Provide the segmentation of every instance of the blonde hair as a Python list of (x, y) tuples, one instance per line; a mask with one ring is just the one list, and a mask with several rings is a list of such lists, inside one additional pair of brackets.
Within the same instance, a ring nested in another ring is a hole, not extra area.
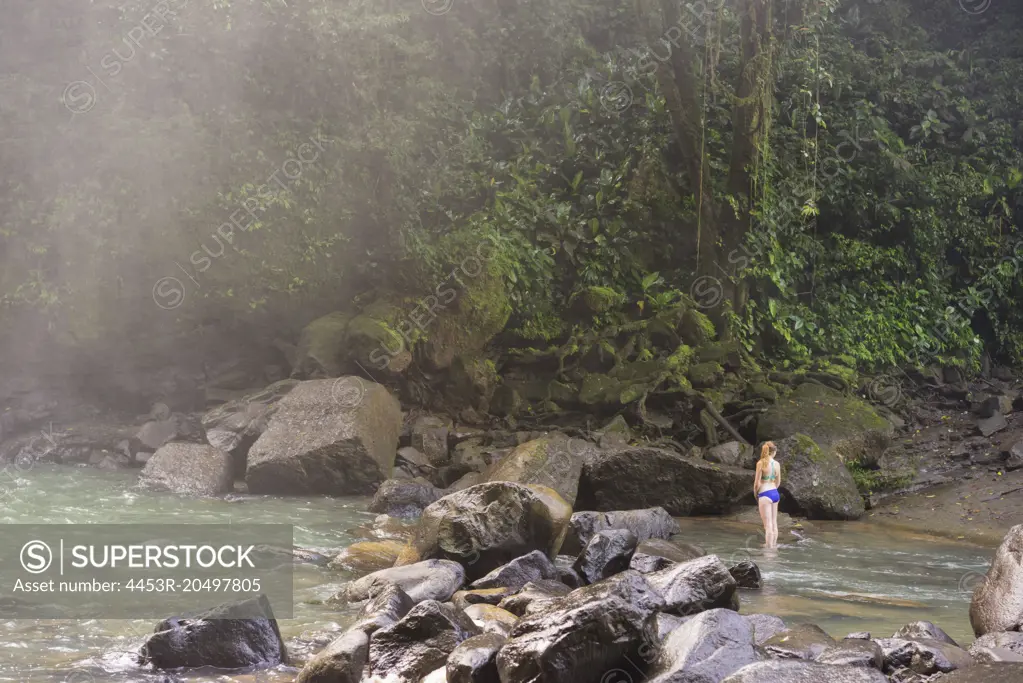
[(762, 467), (766, 466), (768, 461), (769, 457), (776, 455), (777, 451), (776, 445), (771, 441), (767, 441), (762, 445), (761, 454), (759, 461)]

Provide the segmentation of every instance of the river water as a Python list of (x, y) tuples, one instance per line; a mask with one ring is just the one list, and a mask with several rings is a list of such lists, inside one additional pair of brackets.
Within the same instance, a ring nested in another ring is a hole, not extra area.
[[(752, 558), (762, 569), (766, 586), (763, 591), (742, 591), (742, 613), (767, 612), (793, 622), (814, 622), (836, 637), (864, 629), (886, 637), (907, 621), (924, 619), (936, 622), (964, 645), (972, 640), (967, 614), (971, 589), (987, 567), (994, 550), (923, 535), (879, 530), (864, 523), (807, 524), (801, 538), (783, 531), (780, 549), (765, 550), (753, 527), (712, 519), (680, 519), (685, 538), (730, 562)], [(49, 523), (294, 524), (296, 545), (331, 556), (356, 540), (386, 535), (365, 510), (368, 498), (285, 498), (240, 495), (214, 499), (195, 499), (136, 490), (136, 473), (40, 465), (8, 482), (0, 519), (5, 524)], [(138, 668), (133, 659), (143, 636), (155, 626), (154, 620), (104, 620), (70, 621), (5, 619), (0, 612), (0, 681), (87, 683), (91, 681), (164, 681), (166, 677)], [(296, 564), (294, 619), (280, 620), (280, 628), (292, 651), (300, 655), (316, 650), (355, 618), (320, 604), (350, 577), (324, 567)], [(193, 672), (181, 678), (191, 681), (292, 681), (295, 671), (284, 669), (256, 675), (213, 671)]]

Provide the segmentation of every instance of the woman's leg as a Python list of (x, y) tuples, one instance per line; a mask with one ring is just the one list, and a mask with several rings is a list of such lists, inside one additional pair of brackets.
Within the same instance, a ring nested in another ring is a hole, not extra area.
[(766, 497), (758, 497), (758, 505), (761, 518), (764, 526), (766, 547), (771, 547), (771, 512), (772, 502)]
[(778, 530), (778, 513), (779, 503), (772, 503), (770, 512), (772, 533), (773, 535), (773, 545), (777, 547), (779, 533)]

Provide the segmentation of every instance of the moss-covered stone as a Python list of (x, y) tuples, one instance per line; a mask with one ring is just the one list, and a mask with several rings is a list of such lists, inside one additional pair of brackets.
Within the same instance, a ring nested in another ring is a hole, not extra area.
[(580, 304), (588, 311), (595, 314), (604, 313), (617, 308), (623, 304), (626, 298), (624, 294), (609, 287), (597, 286), (592, 286), (586, 288), (579, 293), (577, 299)]
[(501, 385), (496, 388), (490, 403), (490, 411), (494, 414), (503, 417), (513, 417), (520, 414), (525, 406), (525, 402), (517, 391), (513, 388), (507, 385)]
[(857, 519), (864, 513), (864, 504), (853, 478), (838, 455), (832, 448), (820, 445), (807, 434), (797, 433), (777, 442), (778, 449), (777, 458), (782, 467), (780, 488), (784, 495), (782, 510), (804, 514), (811, 519)]
[(700, 363), (711, 362), (716, 362), (731, 371), (737, 371), (741, 369), (743, 361), (742, 347), (737, 340), (706, 343), (696, 349), (697, 359)]
[(577, 388), (569, 384), (555, 380), (552, 380), (548, 385), (548, 396), (550, 400), (562, 404), (569, 404), (575, 402), (578, 398), (579, 393)]
[(693, 308), (687, 308), (682, 315), (679, 330), (680, 338), (688, 345), (694, 347), (702, 346), (712, 341), (716, 335), (714, 324), (707, 315)]
[(347, 328), (352, 316), (342, 312), (334, 312), (314, 320), (305, 327), (300, 336), (292, 376), (304, 379), (315, 379), (341, 376), (344, 370)]
[(847, 396), (827, 387), (808, 382), (800, 385), (786, 397), (780, 400), (761, 416), (757, 429), (757, 440), (778, 440), (800, 433), (807, 435), (819, 444), (831, 447), (845, 461), (875, 461), (888, 445), (893, 430), (891, 424), (877, 413), (871, 406), (858, 398)]
[(579, 395), (580, 402), (586, 405), (599, 405), (608, 403), (612, 401), (616, 401), (622, 390), (622, 382), (607, 375), (595, 373), (591, 373), (586, 376), (581, 385)]
[(712, 387), (720, 381), (724, 374), (724, 369), (717, 361), (708, 361), (695, 364), (690, 367), (688, 371), (687, 376), (694, 387), (701, 388)]
[(777, 402), (779, 396), (778, 391), (768, 383), (763, 381), (758, 381), (750, 383), (748, 393), (751, 398), (755, 400), (757, 399), (771, 403)]
[(454, 361), (449, 372), (449, 385), (451, 392), (457, 403), (489, 411), (489, 405), (499, 380), (495, 364), (492, 360), (477, 357), (459, 356)]
[[(422, 336), (418, 330), (407, 333), (407, 338), (398, 331), (400, 326), (406, 319), (405, 310), (390, 296), (385, 296), (376, 300), (350, 321), (347, 327), (345, 356), (347, 361), (358, 364), (368, 369), (388, 370), (395, 373), (400, 373), (407, 369), (412, 360), (412, 349)], [(405, 325), (404, 329), (412, 328), (412, 325)]]

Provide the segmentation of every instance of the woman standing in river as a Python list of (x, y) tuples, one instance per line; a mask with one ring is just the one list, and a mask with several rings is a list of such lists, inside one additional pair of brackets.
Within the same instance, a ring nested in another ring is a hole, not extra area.
[(760, 515), (764, 525), (766, 546), (770, 548), (776, 547), (778, 537), (777, 518), (780, 495), (778, 489), (781, 477), (781, 467), (774, 457), (778, 449), (773, 442), (768, 441), (763, 444), (760, 458), (757, 464), (754, 485), (754, 494), (758, 504)]

